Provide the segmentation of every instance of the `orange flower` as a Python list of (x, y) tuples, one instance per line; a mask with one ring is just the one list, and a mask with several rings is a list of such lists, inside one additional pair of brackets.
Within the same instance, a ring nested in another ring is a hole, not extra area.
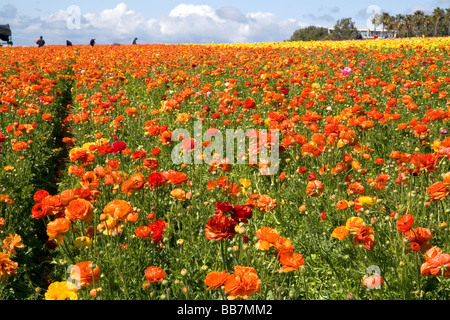
[(256, 236), (260, 239), (255, 245), (256, 248), (260, 250), (269, 250), (271, 246), (273, 246), (275, 242), (279, 237), (280, 233), (275, 229), (273, 229), (269, 227), (262, 227), (256, 232)]
[(433, 235), (432, 235), (430, 230), (426, 228), (418, 227), (419, 228), (411, 229), (403, 234), (409, 238), (411, 242), (412, 249), (413, 248), (417, 247), (417, 251), (424, 253), (429, 249), (431, 248), (431, 242), (427, 240), (433, 239)]
[(117, 200), (113, 200), (107, 204), (104, 208), (103, 212), (106, 217), (109, 216), (116, 220), (122, 221), (126, 221), (128, 217), (129, 216), (134, 214), (133, 208), (132, 207), (127, 201), (123, 200), (115, 199)]
[(347, 238), (349, 234), (349, 233), (348, 229), (344, 226), (340, 226), (340, 227), (335, 228), (332, 233), (331, 236), (340, 240), (343, 240)]
[(444, 182), (439, 181), (429, 186), (426, 190), (427, 194), (429, 194), (431, 202), (432, 201), (438, 201), (442, 200), (448, 196), (450, 192), (449, 188), (446, 186)]
[(94, 212), (92, 204), (88, 201), (84, 199), (76, 199), (71, 201), (67, 207), (66, 206), (65, 213), (67, 218), (72, 221), (80, 220), (84, 222), (84, 223), (88, 223), (92, 220)]
[(378, 288), (383, 284), (384, 280), (380, 275), (371, 275), (373, 276), (365, 277), (362, 282), (363, 286), (369, 289), (374, 289)]
[(361, 194), (361, 195), (365, 193), (365, 189), (363, 185), (359, 182), (355, 182), (350, 184), (349, 185), (347, 189), (347, 193), (349, 196), (352, 195), (356, 196), (357, 195)]
[(57, 218), (47, 224), (47, 234), (49, 237), (49, 241), (56, 239), (57, 243), (59, 244), (63, 242), (63, 235), (69, 230), (71, 226), (71, 221), (66, 218)]
[(292, 244), (290, 240), (287, 238), (280, 237), (278, 238), (277, 238), (273, 244), (273, 245), (276, 249), (276, 255), (278, 255), (282, 253), (293, 252), (295, 249)]
[(340, 200), (336, 205), (337, 209), (342, 210), (344, 210), (348, 208), (348, 202), (345, 200)]
[(211, 271), (213, 272), (208, 273), (204, 281), (204, 284), (208, 286), (207, 290), (211, 289), (216, 290), (222, 286), (230, 275), (230, 274), (225, 272), (225, 271), (220, 272), (216, 271)]
[(136, 173), (132, 175), (131, 175), (129, 179), (123, 182), (122, 186), (121, 187), (121, 193), (126, 194), (130, 195), (134, 192), (143, 188), (146, 182), (145, 178), (142, 173)]
[(357, 246), (357, 242), (361, 242), (359, 243), (365, 248), (369, 250), (373, 250), (375, 244), (374, 237), (374, 231), (371, 227), (367, 226), (362, 226), (364, 227), (359, 228), (356, 234), (353, 239), (353, 243), (356, 247)]
[(314, 197), (320, 197), (322, 194), (324, 190), (324, 186), (322, 182), (318, 180), (311, 180), (313, 181), (309, 181), (306, 188), (306, 192), (309, 196)]
[(303, 255), (301, 254), (296, 253), (292, 252), (288, 252), (286, 253), (281, 253), (279, 259), (279, 260), (282, 265), (282, 267), (278, 270), (281, 272), (288, 272), (292, 271), (297, 270), (304, 267), (304, 262)]
[(227, 278), (224, 284), (225, 286), (225, 291), (228, 295), (228, 300), (233, 300), (239, 297), (240, 298), (246, 299), (254, 293), (260, 293), (260, 287), (262, 283), (258, 276), (256, 271), (253, 267), (249, 267), (235, 266), (234, 269), (235, 272), (229, 276)]
[(39, 190), (37, 191), (36, 191), (33, 197), (34, 201), (39, 202), (40, 202), (49, 195), (48, 191), (44, 190)]
[(5, 281), (12, 275), (17, 273), (18, 263), (11, 260), (10, 257), (10, 253), (6, 251), (2, 252), (0, 252), (0, 279), (1, 281)]
[(447, 186), (449, 186), (450, 184), (450, 171), (446, 173), (443, 176), (443, 184)]
[(171, 193), (170, 193), (173, 198), (179, 201), (185, 201), (186, 199), (186, 192), (180, 188), (176, 188), (172, 190)]
[(178, 172), (173, 170), (169, 170), (165, 172), (162, 174), (166, 177), (167, 183), (170, 183), (178, 185), (183, 183), (187, 181), (187, 176), (186, 174), (182, 172)]
[(100, 272), (99, 266), (91, 261), (83, 261), (74, 265), (71, 271), (70, 276), (72, 279), (76, 280), (83, 290), (88, 286), (98, 283)]
[(401, 232), (405, 232), (409, 231), (414, 222), (414, 217), (410, 214), (405, 214), (405, 215), (397, 220), (397, 229)]
[(277, 207), (277, 201), (276, 199), (272, 199), (270, 196), (263, 194), (261, 195), (259, 195), (259, 197), (256, 201), (256, 206), (260, 212), (269, 212), (273, 210)]
[(152, 171), (156, 170), (159, 166), (159, 163), (157, 159), (155, 158), (146, 158), (148, 159), (144, 159), (143, 164), (144, 169), (148, 171)]
[(20, 236), (16, 234), (14, 235), (10, 234), (10, 235), (6, 237), (3, 241), (3, 245), (2, 248), (16, 255), (17, 254), (15, 250), (17, 248), (23, 248), (25, 244), (21, 243), (22, 239), (21, 236)]
[(66, 189), (68, 190), (63, 190), (60, 194), (61, 201), (64, 206), (66, 206), (73, 200), (77, 199), (78, 195), (76, 193), (76, 189)]
[(428, 250), (425, 256), (426, 260), (421, 267), (421, 275), (426, 276), (439, 276), (450, 277), (450, 254), (443, 253), (438, 247), (433, 247), (429, 250)]
[(414, 174), (421, 174), (424, 172), (432, 172), (436, 170), (436, 165), (438, 160), (436, 156), (433, 154), (415, 154), (412, 158), (410, 162), (414, 164), (415, 168), (413, 171)]
[(152, 267), (148, 267), (145, 271), (145, 276), (148, 282), (152, 283), (161, 282), (162, 282), (165, 276), (166, 276), (166, 272), (162, 269), (160, 267), (154, 266), (150, 266)]
[(358, 217), (350, 217), (346, 222), (346, 227), (351, 234), (356, 234), (360, 228), (364, 225), (364, 222), (362, 218)]

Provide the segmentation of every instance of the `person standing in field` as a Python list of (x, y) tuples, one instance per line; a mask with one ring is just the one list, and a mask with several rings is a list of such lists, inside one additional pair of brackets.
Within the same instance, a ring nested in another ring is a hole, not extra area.
[(95, 39), (91, 39), (90, 41), (90, 45), (92, 48), (95, 44)]
[(37, 40), (36, 41), (36, 45), (37, 43), (38, 47), (41, 47), (45, 45), (45, 39), (44, 41), (43, 36), (39, 36), (41, 37)]
[(137, 43), (138, 38), (136, 37), (135, 37), (132, 43), (134, 45), (138, 44)]

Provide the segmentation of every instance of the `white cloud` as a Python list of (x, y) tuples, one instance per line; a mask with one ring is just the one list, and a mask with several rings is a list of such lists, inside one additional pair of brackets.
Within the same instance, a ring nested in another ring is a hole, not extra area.
[[(42, 34), (46, 40), (48, 44), (64, 44), (67, 38), (75, 44), (87, 44), (91, 38), (95, 38), (98, 44), (110, 44), (115, 42), (129, 44), (136, 35), (141, 43), (205, 43), (262, 42), (283, 41), (289, 38), (296, 29), (308, 25), (293, 19), (280, 19), (275, 14), (267, 12), (252, 12), (244, 14), (234, 7), (224, 7), (217, 10), (208, 5), (179, 4), (166, 15), (155, 19), (146, 19), (140, 13), (130, 9), (125, 3), (120, 3), (114, 8), (95, 13), (83, 13), (74, 19), (74, 11), (66, 9), (45, 17), (32, 19), (15, 14), (17, 22), (13, 31), (19, 38), (22, 45), (32, 45), (34, 40), (29, 38), (31, 30), (35, 38)], [(73, 20), (78, 24), (78, 28), (73, 28)], [(9, 12), (15, 11), (8, 7)]]

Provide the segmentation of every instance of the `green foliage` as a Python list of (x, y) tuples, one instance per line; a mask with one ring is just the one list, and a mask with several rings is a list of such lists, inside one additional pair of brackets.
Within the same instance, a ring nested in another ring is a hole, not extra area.
[(296, 30), (289, 40), (290, 41), (305, 41), (322, 40), (326, 39), (328, 35), (328, 29), (323, 27), (311, 26), (310, 26)]
[(337, 21), (332, 32), (332, 38), (335, 40), (349, 40), (355, 38), (355, 36), (357, 32), (357, 30), (351, 18), (344, 18)]

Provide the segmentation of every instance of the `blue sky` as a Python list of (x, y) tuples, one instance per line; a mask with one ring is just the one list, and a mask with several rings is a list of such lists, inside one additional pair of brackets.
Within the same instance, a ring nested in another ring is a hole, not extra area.
[(175, 0), (153, 1), (133, 0), (109, 1), (99, 0), (67, 1), (3, 0), (0, 6), (0, 24), (10, 23), (13, 33), (14, 45), (34, 45), (34, 40), (43, 35), (48, 44), (64, 44), (67, 38), (75, 44), (87, 44), (91, 38), (95, 38), (98, 44), (117, 43), (129, 44), (136, 35), (141, 43), (206, 43), (283, 41), (289, 38), (296, 29), (310, 25), (326, 26), (333, 25), (340, 18), (351, 17), (357, 25), (367, 25), (372, 14), (385, 11), (391, 14), (411, 13), (418, 9), (430, 13), (435, 7), (450, 8), (450, 0), (344, 0), (340, 1), (326, 0), (305, 1), (283, 0), (270, 1), (262, 0)]

